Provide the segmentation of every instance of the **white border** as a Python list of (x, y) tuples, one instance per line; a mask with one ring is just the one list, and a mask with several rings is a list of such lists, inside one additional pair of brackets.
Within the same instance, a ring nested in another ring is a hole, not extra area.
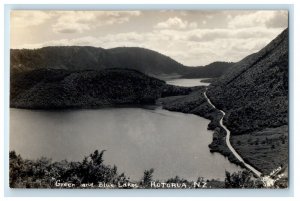
[[(299, 63), (299, 59), (297, 58), (297, 54), (299, 51), (299, 40), (296, 36), (299, 36), (299, 29), (296, 22), (298, 21), (299, 17), (299, 5), (297, 0), (275, 1), (260, 0), (244, 1), (243, 2), (235, 0), (230, 1), (210, 0), (212, 1), (201, 2), (203, 3), (216, 4), (222, 4), (223, 8), (233, 7), (235, 6), (231, 4), (237, 4), (243, 5), (248, 8), (252, 6), (246, 4), (253, 3), (262, 5), (261, 4), (271, 3), (275, 6), (281, 6), (277, 4), (294, 4), (294, 13), (295, 19), (293, 24), (295, 25), (293, 32), (294, 37), (293, 44), (298, 44), (298, 45), (292, 45), (292, 51), (294, 48), (294, 54), (296, 55), (290, 63), (294, 63), (295, 68), (290, 73), (290, 92), (291, 94), (289, 102), (291, 107), (290, 110), (290, 124), (297, 119), (294, 119), (294, 114), (298, 114), (300, 108), (296, 105), (293, 105), (293, 103), (297, 103), (299, 99), (299, 88), (296, 87), (298, 81), (293, 77), (299, 78), (299, 71), (296, 67)], [(146, 190), (140, 190), (139, 189), (140, 193), (130, 193), (130, 196), (263, 196), (288, 196), (283, 192), (278, 194), (271, 191), (267, 192), (263, 195), (255, 190), (249, 190), (245, 191), (241, 190), (231, 190), (224, 194), (224, 189), (223, 191), (215, 190), (209, 191), (209, 195), (204, 195), (203, 191), (200, 193), (195, 194), (183, 191), (179, 191), (179, 195), (178, 195), (178, 191), (169, 190), (171, 191), (162, 190), (166, 192), (160, 195), (156, 195), (161, 193), (156, 193), (150, 192)], [(191, 4), (200, 3), (200, 1), (193, 0), (177, 1), (142, 0), (134, 0), (129, 2), (120, 0), (109, 0), (111, 1), (104, 0), (106, 1), (101, 1), (101, 3), (113, 5), (114, 3), (117, 8), (121, 3), (123, 8), (133, 6), (128, 4), (160, 4), (172, 3), (172, 7), (176, 4), (181, 8), (189, 5), (186, 4)], [(4, 133), (3, 129), (6, 121), (7, 124), (7, 116), (4, 116), (4, 110), (7, 105), (8, 101), (7, 92), (7, 70), (5, 74), (4, 68), (5, 70), (8, 67), (4, 65), (0, 72), (1, 80), (6, 81), (6, 86), (3, 81), (0, 84), (0, 94), (1, 100), (0, 105), (1, 117), (1, 133)], [(4, 4), (42, 4), (40, 3), (47, 4), (51, 3), (52, 4), (56, 3), (61, 4), (62, 2), (57, 0), (49, 1), (43, 1), (43, 2), (36, 0), (27, 1), (13, 0), (2, 0), (1, 14), (4, 13)], [(76, 4), (96, 4), (100, 2), (93, 0), (87, 0), (81, 1), (77, 0), (76, 2), (69, 2)], [(110, 192), (110, 196), (126, 196), (127, 193), (121, 190), (120, 192)], [(299, 126), (295, 121), (295, 125), (291, 125), (290, 130), (294, 130), (294, 133), (299, 133)], [(52, 189), (47, 193), (41, 192), (37, 193), (41, 196), (46, 195), (50, 196), (54, 195)], [(4, 39), (4, 35), (5, 31), (0, 33), (3, 38), (1, 42), (3, 48), (6, 41), (6, 46), (8, 41)], [(4, 56), (5, 50), (1, 48), (0, 56), (0, 61), (4, 61)], [(294, 186), (296, 190), (298, 186), (296, 182), (297, 182), (297, 177), (298, 175), (296, 171), (293, 178), (295, 182)], [(7, 172), (4, 172), (4, 167), (2, 162), (1, 169), (1, 178), (4, 178), (4, 173), (7, 174)], [(295, 171), (299, 167), (297, 157), (295, 157), (294, 166), (295, 164)], [(295, 134), (293, 142), (299, 142), (299, 135)], [(34, 196), (34, 192), (30, 190), (25, 190), (29, 196)], [(72, 191), (66, 196), (78, 196)], [(4, 183), (0, 182), (1, 191), (4, 190)], [(5, 150), (1, 149), (0, 156), (3, 157), (4, 155), (4, 151)], [(4, 19), (1, 19), (1, 24), (4, 28)], [(294, 155), (297, 156), (296, 152), (299, 150), (295, 147)], [(80, 192), (81, 195), (86, 196), (85, 193)], [(6, 106), (4, 106), (4, 100), (6, 100)], [(147, 9), (152, 6), (147, 5)], [(95, 193), (89, 192), (90, 195)], [(62, 3), (68, 3), (67, 1)], [(124, 5), (125, 2), (128, 5)], [(1, 18), (4, 17), (2, 14)], [(290, 33), (292, 31), (290, 28)]]

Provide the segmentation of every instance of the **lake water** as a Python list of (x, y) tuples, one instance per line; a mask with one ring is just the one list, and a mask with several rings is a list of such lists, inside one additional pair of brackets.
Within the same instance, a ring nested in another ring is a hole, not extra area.
[(199, 78), (195, 79), (175, 79), (167, 80), (166, 83), (171, 85), (182, 86), (188, 87), (197, 86), (207, 86), (211, 83), (200, 82), (203, 80), (208, 79), (206, 78)]
[(88, 155), (97, 149), (106, 151), (104, 155), (104, 163), (117, 166), (119, 172), (123, 172), (133, 180), (137, 180), (142, 178), (144, 170), (154, 168), (154, 178), (162, 180), (174, 177), (177, 175), (188, 180), (196, 180), (199, 175), (208, 179), (215, 178), (223, 179), (225, 175), (225, 170), (232, 172), (240, 170), (240, 168), (230, 162), (218, 153), (211, 154), (208, 147), (212, 140), (212, 131), (207, 131), (208, 120), (195, 115), (172, 112), (158, 108), (153, 110), (138, 108), (116, 108), (52, 111), (30, 110), (15, 109), (10, 108), (10, 150), (14, 150), (24, 158), (31, 159), (36, 159), (42, 156), (50, 157), (55, 161), (59, 161), (65, 159), (69, 161), (81, 161), (83, 157)]

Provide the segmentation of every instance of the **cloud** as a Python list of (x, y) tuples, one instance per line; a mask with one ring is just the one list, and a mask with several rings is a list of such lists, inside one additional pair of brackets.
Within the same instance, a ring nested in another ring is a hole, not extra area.
[[(153, 12), (153, 14), (162, 15), (164, 20), (160, 21), (153, 27), (154, 20), (160, 18), (154, 18), (149, 21), (147, 19), (152, 13), (144, 13), (136, 11), (56, 11), (54, 12), (45, 12), (49, 16), (39, 15), (44, 16), (41, 21), (29, 22), (33, 24), (49, 22), (48, 27), (53, 29), (58, 34), (53, 34), (49, 31), (48, 39), (44, 38), (45, 26), (41, 28), (43, 32), (29, 32), (27, 36), (40, 36), (41, 39), (26, 37), (16, 37), (23, 40), (22, 43), (11, 41), (12, 48), (37, 48), (47, 46), (71, 45), (86, 46), (93, 46), (105, 48), (110, 48), (123, 46), (132, 47), (142, 47), (154, 50), (171, 57), (181, 63), (193, 66), (205, 65), (215, 61), (238, 61), (248, 55), (258, 51), (278, 35), (284, 29), (287, 24), (287, 11), (228, 11), (203, 13), (193, 12), (186, 12), (182, 15), (175, 13), (168, 14), (168, 11), (160, 12)], [(113, 26), (124, 23), (129, 23), (124, 26)], [(139, 16), (139, 20), (131, 20)], [(69, 34), (71, 33), (82, 33), (80, 34)], [(35, 12), (34, 16), (39, 16)], [(20, 34), (20, 29), (16, 31)], [(173, 16), (177, 14), (178, 18)], [(213, 16), (209, 20), (209, 16)]]
[(24, 27), (37, 26), (43, 23), (47, 20), (51, 18), (51, 13), (49, 13), (41, 11), (22, 11), (16, 10), (18, 11), (11, 11), (11, 26), (14, 27), (22, 28)]
[(38, 11), (25, 10), (21, 11), (11, 11), (11, 27), (23, 28), (33, 26), (37, 26), (42, 24), (51, 19), (55, 21), (51, 26), (53, 31), (56, 33), (81, 33), (85, 31), (88, 31), (96, 27), (109, 25), (120, 24), (127, 22), (133, 17), (139, 16), (142, 13), (139, 11), (92, 11), (94, 12), (86, 11)]
[(58, 40), (46, 41), (42, 43), (25, 45), (26, 48), (37, 48), (47, 46), (69, 45), (86, 46), (93, 46), (105, 48), (110, 48), (123, 46), (132, 47), (142, 47), (151, 49), (157, 51), (170, 57), (185, 65), (197, 66), (201, 65), (205, 65), (215, 61), (238, 61), (248, 55), (258, 51), (262, 48), (280, 33), (283, 29), (279, 28), (268, 29), (262, 27), (260, 28), (246, 28), (233, 30), (231, 29), (205, 29), (183, 30), (169, 30), (163, 29), (145, 33), (135, 32), (128, 32), (113, 34), (108, 34), (100, 37), (81, 37), (70, 39), (66, 37), (66, 38)]
[(89, 30), (90, 28), (89, 26), (85, 25), (78, 24), (74, 23), (75, 24), (58, 24), (54, 26), (53, 27), (53, 31), (59, 33), (81, 33), (86, 30)]
[(117, 24), (121, 24), (129, 21), (131, 17), (139, 16), (142, 13), (139, 11), (96, 11), (92, 12), (86, 11), (65, 11), (61, 12), (57, 11), (56, 14), (58, 18), (56, 23), (52, 25), (53, 31), (57, 33), (81, 33), (85, 31), (88, 31), (94, 28), (101, 26), (112, 25)]
[(137, 32), (129, 32), (127, 33), (122, 33), (114, 35), (109, 34), (105, 36), (101, 37), (97, 37), (89, 36), (75, 38), (71, 39), (67, 38), (56, 40), (54, 40), (46, 41), (42, 43), (30, 44), (26, 44), (25, 47), (30, 49), (39, 48), (47, 46), (69, 46), (73, 45), (78, 46), (93, 46), (105, 48), (109, 48), (121, 46), (139, 46), (140, 43), (145, 40), (145, 39), (144, 35), (136, 33)]
[(288, 26), (288, 11), (276, 11), (278, 12), (274, 13), (273, 17), (271, 18), (267, 21), (266, 22), (266, 26), (270, 28), (278, 28), (282, 27), (284, 28)]
[(191, 22), (190, 24), (189, 22), (189, 28), (192, 29), (196, 29), (198, 26), (199, 25), (195, 22)]
[(230, 15), (228, 15), (229, 22), (228, 25), (229, 28), (237, 28), (252, 27), (256, 27), (263, 26), (272, 28), (276, 27), (280, 27), (284, 28), (287, 27), (288, 23), (287, 19), (288, 17), (288, 12), (286, 11), (259, 11), (255, 12), (248, 12), (244, 14), (237, 15), (233, 17)]
[(169, 18), (165, 21), (164, 22), (160, 22), (153, 27), (156, 29), (180, 29), (193, 28), (197, 28), (197, 24), (198, 23), (194, 22), (189, 23), (188, 21), (183, 21), (181, 18), (175, 17), (171, 18)]
[(230, 29), (226, 28), (218, 29), (197, 29), (189, 31), (185, 34), (185, 35), (189, 41), (200, 42), (209, 42), (214, 41), (220, 39), (248, 39), (250, 38), (254, 40), (262, 38), (271, 38), (275, 36), (279, 31), (277, 30), (281, 30), (283, 29), (274, 28), (270, 29), (262, 27), (248, 27), (250, 28)]
[(55, 24), (52, 25), (53, 31), (57, 33), (69, 33), (82, 32), (90, 29), (91, 28), (89, 24), (90, 23), (94, 22), (95, 18), (95, 14), (90, 12), (78, 11), (65, 11), (61, 13), (59, 12), (55, 12), (58, 17), (58, 18)]
[(198, 29), (188, 33), (187, 38), (187, 40), (197, 42), (206, 42), (215, 40), (219, 38), (228, 38), (230, 33), (227, 30), (223, 29), (213, 29), (215, 30), (209, 29)]

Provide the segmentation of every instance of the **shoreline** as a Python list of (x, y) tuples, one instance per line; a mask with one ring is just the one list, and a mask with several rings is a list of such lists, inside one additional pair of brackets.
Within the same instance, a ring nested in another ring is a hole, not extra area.
[(43, 109), (45, 108), (27, 108), (9, 107), (15, 109), (21, 109), (39, 111), (60, 111), (67, 110), (94, 109), (117, 108), (141, 108), (149, 110), (154, 110), (160, 107), (165, 110), (184, 113), (189, 114), (193, 114), (210, 120), (210, 122), (207, 129), (213, 131), (213, 137), (212, 141), (208, 146), (211, 153), (217, 152), (227, 158), (230, 162), (243, 168), (248, 169), (244, 164), (245, 163), (248, 164), (256, 169), (260, 172), (266, 173), (263, 168), (259, 168), (256, 164), (249, 161), (247, 155), (245, 157), (243, 153), (240, 153), (239, 147), (235, 147), (236, 143), (232, 141), (232, 138), (230, 138), (231, 145), (236, 151), (243, 159), (244, 163), (240, 161), (234, 154), (227, 145), (226, 140), (226, 130), (220, 125), (220, 121), (223, 116), (221, 112), (217, 109), (211, 106), (207, 100), (204, 94), (206, 90), (207, 86), (197, 86), (198, 90), (192, 90), (192, 92), (186, 95), (169, 96), (156, 99), (155, 103), (149, 104), (110, 104), (98, 106), (94, 105), (77, 107), (57, 108)]
[[(195, 99), (192, 98), (194, 92), (188, 95), (175, 97), (175, 96), (171, 97), (167, 97), (158, 99), (159, 104), (161, 104), (163, 109), (179, 112), (195, 114), (196, 115), (210, 120), (210, 122), (207, 129), (213, 131), (213, 138), (212, 142), (208, 146), (211, 153), (217, 152), (227, 158), (230, 162), (248, 170), (249, 170), (244, 164), (243, 162), (239, 161), (229, 148), (226, 143), (226, 133), (225, 129), (221, 126), (219, 122), (222, 117), (222, 115), (220, 111), (210, 105), (205, 98), (204, 93), (207, 87), (203, 87), (202, 89), (198, 91), (198, 97), (195, 97)], [(244, 158), (244, 162), (252, 166), (256, 169), (261, 172), (261, 169), (257, 167), (250, 162)], [(239, 155), (238, 151), (236, 151)]]
[[(226, 132), (226, 144), (227, 146), (239, 161), (243, 163), (243, 166), (247, 168), (255, 174), (256, 176), (261, 177), (262, 173), (244, 161), (240, 154), (238, 154), (234, 147), (231, 145), (230, 138), (230, 132), (228, 128), (223, 124), (223, 119), (225, 116), (225, 112), (223, 110), (219, 110), (222, 114), (222, 117), (219, 122), (220, 124), (220, 126), (224, 128)], [(215, 105), (212, 104), (206, 93), (207, 89), (206, 90), (203, 94), (207, 100), (208, 103), (213, 107), (218, 110), (215, 106)]]
[[(260, 131), (255, 131), (250, 133), (246, 133), (242, 135), (231, 135), (229, 140), (236, 153), (242, 157), (244, 162), (245, 163), (251, 166), (261, 173), (261, 175), (269, 175), (274, 170), (282, 166), (282, 155), (277, 156), (274, 150), (282, 149), (281, 146), (277, 149), (276, 146), (278, 146), (276, 138), (281, 139), (278, 137), (280, 133), (285, 132), (286, 126), (282, 126), (277, 128), (266, 128)], [(226, 131), (219, 123), (223, 116), (221, 112), (210, 105), (207, 101), (204, 95), (206, 86), (201, 89), (184, 96), (177, 96), (162, 98), (159, 101), (163, 108), (167, 110), (194, 114), (207, 119), (211, 121), (210, 122), (207, 129), (213, 131), (213, 139), (209, 147), (211, 153), (217, 152), (221, 154), (231, 162), (243, 168), (249, 169), (242, 162), (238, 160), (228, 147), (226, 143)], [(274, 149), (273, 148), (268, 151), (266, 156), (262, 154), (262, 150), (266, 150), (263, 148), (273, 147), (274, 143), (277, 144)], [(269, 138), (269, 144), (262, 144)], [(256, 154), (252, 154), (254, 150)], [(267, 136), (271, 134), (273, 136)], [(271, 160), (275, 160), (272, 163)], [(257, 146), (257, 141), (259, 141)]]

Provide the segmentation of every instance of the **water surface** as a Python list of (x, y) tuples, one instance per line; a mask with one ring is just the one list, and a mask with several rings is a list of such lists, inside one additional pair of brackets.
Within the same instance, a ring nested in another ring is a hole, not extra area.
[[(95, 150), (106, 150), (104, 157), (105, 164), (114, 165), (118, 167), (119, 172), (123, 172), (133, 180), (138, 180), (142, 178), (144, 170), (154, 168), (154, 179), (162, 180), (177, 176), (190, 180), (195, 180), (200, 176), (209, 179), (224, 179), (226, 170), (232, 172), (242, 170), (237, 166), (231, 163), (224, 157), (217, 153), (210, 153), (208, 146), (212, 141), (212, 131), (207, 131), (208, 120), (195, 115), (172, 112), (158, 108), (152, 110), (140, 108), (106, 108), (102, 109), (68, 110), (52, 111), (10, 109), (10, 150), (14, 150), (25, 158), (36, 159), (42, 156), (49, 157), (56, 161), (67, 159), (69, 161), (80, 161)], [(204, 83), (199, 79), (174, 79), (166, 82), (170, 84), (180, 86), (206, 86), (210, 83)]]
[(231, 163), (221, 155), (216, 153), (212, 155), (209, 151), (208, 145), (212, 140), (212, 132), (206, 129), (209, 121), (196, 115), (173, 112), (160, 109), (150, 110), (139, 108), (108, 108), (106, 109), (96, 109), (53, 111), (25, 110), (19, 109), (10, 109), (10, 150), (14, 150), (24, 158), (31, 159), (36, 159), (42, 156), (49, 157), (56, 161), (66, 159), (69, 161), (80, 161), (95, 150), (106, 150), (104, 157), (105, 164), (114, 165), (118, 167), (119, 172), (124, 172), (131, 178), (135, 180), (141, 179), (144, 170), (154, 168), (154, 179), (165, 179), (173, 177), (177, 175), (186, 179), (195, 180), (199, 176), (207, 178), (224, 178), (225, 170), (234, 171), (240, 170), (237, 166)]
[(211, 83), (200, 82), (208, 78), (204, 78), (188, 79), (184, 79), (178, 78), (180, 79), (173, 79), (166, 81), (166, 83), (172, 85), (188, 87), (199, 86), (207, 86)]

